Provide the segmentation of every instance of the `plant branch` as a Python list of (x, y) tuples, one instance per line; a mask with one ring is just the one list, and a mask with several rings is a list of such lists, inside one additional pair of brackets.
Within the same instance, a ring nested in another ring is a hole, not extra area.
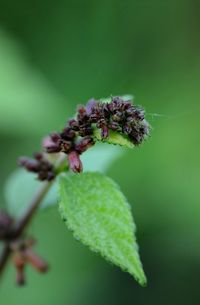
[[(52, 181), (45, 181), (39, 190), (35, 195), (31, 201), (27, 210), (23, 216), (17, 222), (9, 236), (8, 240), (5, 240), (4, 245), (1, 256), (0, 257), (0, 276), (2, 276), (3, 270), (4, 270), (9, 258), (11, 253), (11, 249), (9, 243), (9, 241), (11, 241), (15, 240), (21, 236), (24, 232), (26, 228), (29, 224), (33, 217), (37, 209), (44, 198), (50, 189), (54, 182), (54, 180)], [(66, 161), (66, 157), (65, 155), (61, 155), (61, 156), (57, 161), (55, 167), (55, 171), (59, 173), (63, 170), (59, 170)]]
[(44, 184), (36, 194), (30, 203), (29, 207), (25, 213), (22, 217), (17, 223), (13, 233), (12, 235), (14, 239), (20, 236), (24, 231), (27, 226), (30, 222), (35, 212), (42, 201), (48, 192), (51, 187), (53, 183), (54, 182), (44, 182)]
[[(30, 222), (32, 218), (40, 203), (41, 203), (45, 196), (47, 194), (53, 183), (54, 182), (45, 182), (44, 184), (36, 194), (30, 203), (29, 207), (25, 213), (22, 217), (16, 224), (16, 225), (10, 235), (9, 238), (11, 241), (16, 239), (21, 236), (26, 228)], [(2, 276), (4, 270), (8, 262), (9, 258), (11, 254), (11, 250), (10, 246), (9, 241), (5, 241), (4, 243), (4, 247), (1, 254), (0, 259), (0, 276)]]

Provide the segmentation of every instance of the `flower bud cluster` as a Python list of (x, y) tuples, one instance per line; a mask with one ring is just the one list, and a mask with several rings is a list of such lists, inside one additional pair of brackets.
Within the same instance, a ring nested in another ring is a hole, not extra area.
[(53, 165), (50, 161), (46, 159), (44, 154), (42, 153), (36, 153), (35, 152), (33, 160), (32, 158), (22, 157), (19, 160), (19, 165), (23, 166), (24, 167), (29, 171), (32, 172), (37, 173), (38, 177), (38, 179), (42, 181), (46, 180), (50, 181), (54, 179), (55, 177), (54, 169)]
[(145, 114), (143, 109), (139, 107), (134, 105), (129, 101), (125, 101), (120, 97), (113, 97), (111, 103), (100, 103), (98, 102), (91, 107), (90, 112), (90, 118), (91, 122), (95, 124), (97, 128), (101, 128), (101, 134), (102, 138), (107, 138), (109, 135), (109, 130), (112, 130), (124, 135), (128, 136), (129, 140), (135, 145), (138, 145), (142, 143), (144, 139), (148, 136), (149, 132), (149, 125), (145, 119)]
[(128, 136), (131, 142), (137, 145), (141, 144), (142, 142), (149, 133), (149, 126), (144, 117), (144, 110), (141, 108), (134, 105), (129, 101), (125, 101), (120, 97), (113, 97), (110, 103), (102, 103), (93, 99), (88, 102), (86, 106), (78, 106), (76, 118), (69, 120), (64, 130), (60, 133), (54, 133), (45, 141), (44, 146), (48, 153), (63, 152), (68, 154), (68, 158), (71, 169), (76, 172), (80, 172), (82, 169), (82, 165), (78, 156), (94, 144), (94, 139), (93, 137), (94, 129), (97, 128), (101, 130), (102, 139), (105, 139), (109, 137), (109, 130), (112, 130)]
[[(68, 121), (64, 129), (59, 133), (53, 133), (43, 141), (43, 146), (48, 154), (64, 152), (67, 155), (70, 169), (75, 172), (81, 172), (83, 168), (82, 163), (80, 159), (80, 155), (93, 145), (95, 144), (95, 140), (94, 131), (97, 129), (101, 130), (101, 136), (103, 140), (109, 137), (109, 131), (111, 130), (127, 136), (134, 145), (138, 145), (142, 143), (145, 138), (149, 135), (149, 125), (145, 119), (144, 114), (145, 116), (144, 110), (140, 107), (134, 105), (129, 101), (125, 101), (120, 97), (113, 97), (110, 103), (105, 103), (92, 99), (88, 102), (86, 106), (78, 106), (76, 117)], [(30, 171), (38, 173), (38, 178), (41, 180), (50, 180), (54, 178), (52, 167), (48, 162), (41, 157), (36, 157), (34, 160), (25, 158), (21, 160), (20, 164), (25, 167)]]

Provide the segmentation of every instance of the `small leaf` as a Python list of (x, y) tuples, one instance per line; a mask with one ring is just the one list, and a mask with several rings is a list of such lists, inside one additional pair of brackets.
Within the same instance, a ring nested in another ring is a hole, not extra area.
[(62, 217), (69, 229), (73, 231), (75, 237), (92, 250), (101, 254), (104, 258), (128, 272), (142, 285), (146, 285), (146, 279), (139, 256), (135, 235), (135, 227), (128, 202), (115, 183), (109, 178), (99, 173), (85, 173), (77, 175), (61, 175), (59, 181), (59, 191), (60, 197), (59, 208)]
[(134, 145), (129, 139), (126, 135), (123, 135), (117, 132), (115, 132), (111, 130), (109, 130), (109, 134), (108, 138), (104, 139), (102, 139), (101, 134), (101, 130), (96, 128), (94, 131), (94, 135), (96, 139), (96, 140), (107, 143), (117, 145), (123, 146), (129, 148), (134, 148)]
[[(127, 95), (129, 94), (125, 95), (121, 96), (121, 98), (125, 101), (131, 101), (129, 100), (133, 101), (134, 97), (133, 95)], [(104, 98), (100, 99), (102, 103), (110, 103), (112, 99), (112, 97), (107, 97), (109, 98)]]

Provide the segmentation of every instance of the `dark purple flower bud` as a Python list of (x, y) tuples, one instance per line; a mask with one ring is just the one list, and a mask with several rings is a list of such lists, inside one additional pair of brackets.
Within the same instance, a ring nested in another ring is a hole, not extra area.
[(73, 130), (78, 131), (79, 130), (79, 126), (78, 122), (74, 119), (70, 119), (68, 122), (69, 128), (70, 126)]
[(103, 104), (103, 116), (101, 113), (102, 118), (103, 117), (108, 121), (109, 120), (111, 116), (111, 112), (109, 110), (107, 106), (107, 104)]
[(52, 146), (46, 147), (47, 154), (48, 153), (59, 153), (61, 150), (60, 146), (55, 144), (50, 145)]
[(93, 112), (92, 111), (97, 104), (97, 101), (93, 98), (91, 99), (90, 99), (86, 105), (86, 109), (87, 115), (89, 115)]
[(134, 113), (134, 117), (140, 120), (144, 120), (144, 110), (143, 109), (139, 109), (139, 108), (135, 110)]
[(123, 110), (124, 111), (125, 111), (130, 108), (132, 108), (133, 105), (132, 105), (131, 101), (127, 101), (125, 102), (124, 102), (122, 106)]
[(79, 131), (79, 136), (84, 137), (90, 135), (94, 134), (93, 133), (93, 130), (91, 125), (89, 124), (83, 124), (78, 128), (80, 128)]
[(75, 150), (80, 154), (84, 152), (93, 145), (94, 145), (94, 142), (92, 138), (88, 136), (84, 138), (83, 138), (76, 143), (75, 146)]
[(120, 125), (118, 124), (120, 123), (114, 122), (110, 122), (108, 125), (108, 127), (114, 131), (120, 131), (121, 129)]
[(59, 135), (54, 133), (53, 135), (52, 133), (52, 135), (45, 138), (44, 138), (43, 142), (43, 146), (49, 154), (50, 153), (57, 153), (61, 151), (60, 142), (61, 142), (60, 137)]
[(36, 160), (24, 157), (21, 157), (19, 160), (19, 165), (23, 166), (24, 167), (29, 171), (33, 172), (37, 172), (38, 170), (38, 161)]
[(102, 139), (104, 139), (108, 138), (109, 134), (109, 131), (107, 126), (103, 126), (102, 128), (101, 126), (101, 135)]
[(107, 124), (105, 119), (104, 118), (100, 118), (97, 123), (97, 125), (96, 123), (97, 128), (102, 128), (103, 127), (107, 125), (105, 124)]
[(72, 142), (68, 141), (62, 141), (61, 145), (62, 149), (61, 148), (62, 152), (67, 153), (68, 153), (72, 146)]
[(81, 105), (79, 105), (77, 109), (78, 114), (81, 116), (83, 116), (87, 114), (87, 112), (85, 106)]
[(131, 125), (127, 123), (124, 127), (123, 125), (123, 132), (126, 134), (131, 134), (132, 130), (132, 129)]
[(33, 156), (35, 156), (35, 159), (26, 158), (24, 157), (20, 158), (19, 163), (21, 166), (25, 167), (28, 171), (33, 172), (38, 174), (38, 179), (42, 181), (45, 180), (51, 181), (54, 177), (55, 179), (55, 174), (53, 164), (47, 159), (46, 159), (44, 154), (37, 153)]
[(114, 111), (116, 107), (115, 106), (112, 102), (110, 103), (108, 103), (107, 106), (108, 111), (112, 114)]
[(133, 123), (134, 125), (135, 120), (132, 116), (128, 116), (126, 119), (126, 122), (129, 123)]
[(69, 140), (73, 139), (76, 135), (76, 132), (70, 127), (66, 127), (60, 135), (63, 140)]
[(36, 152), (38, 153), (34, 153), (34, 158), (39, 161), (41, 161), (43, 157), (43, 154), (41, 153)]
[(79, 152), (73, 151), (72, 151), (66, 156), (68, 156), (68, 160), (70, 169), (71, 169), (73, 172), (78, 173), (82, 172), (83, 168), (82, 163), (80, 159), (80, 157), (78, 153)]
[(57, 142), (61, 139), (60, 134), (56, 133), (51, 133), (51, 136), (50, 134), (52, 141), (56, 143)]

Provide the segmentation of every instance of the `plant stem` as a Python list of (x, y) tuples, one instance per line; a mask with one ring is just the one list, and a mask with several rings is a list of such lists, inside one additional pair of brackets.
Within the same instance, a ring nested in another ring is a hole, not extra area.
[[(51, 187), (53, 183), (54, 182), (45, 182), (38, 192), (34, 197), (30, 203), (29, 207), (25, 213), (21, 218), (16, 224), (16, 225), (11, 233), (10, 238), (9, 238), (11, 241), (16, 239), (22, 235), (25, 229), (30, 222), (35, 212), (47, 193)], [(0, 275), (1, 277), (9, 259), (11, 253), (11, 249), (9, 243), (9, 241), (5, 241), (1, 256), (0, 257)]]
[(22, 217), (17, 223), (12, 236), (15, 238), (19, 237), (24, 231), (24, 230), (30, 222), (36, 210), (41, 202), (44, 198), (46, 194), (47, 194), (53, 183), (54, 182), (45, 182), (44, 184), (36, 194), (30, 203), (29, 207), (25, 213)]
[[(9, 242), (15, 240), (21, 236), (24, 232), (26, 228), (29, 224), (38, 207), (50, 189), (54, 182), (54, 181), (48, 182), (50, 181), (46, 181), (35, 195), (31, 201), (27, 210), (23, 216), (17, 222), (11, 233), (9, 237), (9, 240), (4, 242), (4, 247), (2, 251), (2, 253), (0, 257), (0, 276), (2, 276), (2, 274), (6, 266), (11, 253)], [(66, 155), (61, 155), (61, 156), (57, 161), (55, 166), (55, 170), (59, 172), (59, 167), (60, 169), (65, 161), (66, 163)]]

